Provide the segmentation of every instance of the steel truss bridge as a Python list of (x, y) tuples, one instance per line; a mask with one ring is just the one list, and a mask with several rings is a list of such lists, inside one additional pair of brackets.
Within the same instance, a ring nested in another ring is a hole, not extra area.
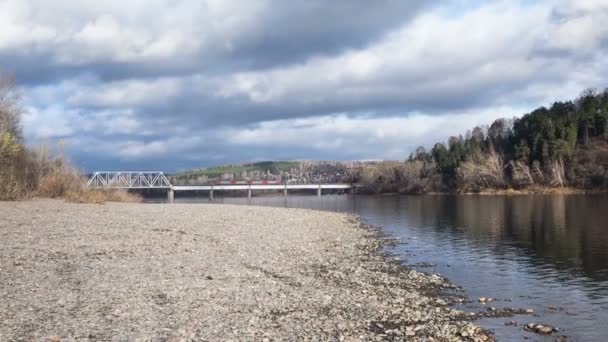
[(90, 188), (102, 188), (125, 189), (170, 189), (172, 186), (166, 177), (163, 172), (152, 171), (134, 172), (110, 171), (94, 172), (86, 185)]
[(88, 181), (87, 186), (94, 189), (166, 189), (169, 202), (173, 202), (175, 191), (209, 191), (209, 199), (213, 200), (214, 191), (238, 190), (247, 191), (248, 197), (252, 197), (252, 190), (278, 190), (283, 191), (284, 196), (287, 196), (288, 190), (316, 190), (318, 196), (321, 196), (323, 189), (344, 190), (352, 190), (355, 186), (350, 184), (233, 184), (190, 186), (172, 186), (162, 171), (138, 171), (134, 172), (126, 171), (101, 171), (99, 172), (94, 172)]

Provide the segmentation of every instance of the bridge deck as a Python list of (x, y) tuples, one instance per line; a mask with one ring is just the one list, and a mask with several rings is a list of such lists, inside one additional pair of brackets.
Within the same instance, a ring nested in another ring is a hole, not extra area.
[(271, 184), (256, 184), (248, 185), (244, 184), (242, 185), (214, 185), (192, 186), (172, 186), (173, 191), (200, 191), (223, 190), (282, 190), (286, 189), (291, 190), (308, 189), (312, 190), (323, 189), (351, 189), (353, 185), (347, 184)]

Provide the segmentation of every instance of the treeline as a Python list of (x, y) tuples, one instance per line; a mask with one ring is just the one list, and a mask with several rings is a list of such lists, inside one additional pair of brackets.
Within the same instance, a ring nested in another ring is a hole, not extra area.
[(487, 190), (543, 188), (548, 187), (571, 187), (583, 189), (608, 189), (608, 89), (600, 93), (594, 90), (585, 90), (576, 101), (556, 102), (549, 108), (541, 107), (519, 118), (495, 120), (489, 127), (476, 127), (465, 135), (450, 137), (447, 143), (436, 143), (429, 152), (421, 146), (404, 162), (387, 162), (361, 168), (355, 180), (363, 185), (368, 191), (379, 192), (421, 193), (430, 192), (477, 192)]

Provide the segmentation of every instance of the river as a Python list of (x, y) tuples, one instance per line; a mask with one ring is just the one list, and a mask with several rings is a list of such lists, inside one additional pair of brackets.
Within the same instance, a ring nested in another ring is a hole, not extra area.
[[(488, 297), (497, 298), (491, 305), (495, 307), (533, 308), (536, 316), (516, 316), (512, 318), (484, 318), (476, 323), (493, 331), (499, 341), (520, 341), (525, 338), (534, 341), (554, 341), (523, 331), (521, 324), (540, 321), (560, 328), (559, 334), (568, 336), (570, 341), (605, 341), (608, 334), (608, 195), (526, 195), (498, 196), (480, 195), (370, 196), (329, 195), (321, 197), (306, 195), (291, 195), (286, 198), (279, 196), (261, 196), (250, 199), (234, 197), (216, 198), (215, 202), (241, 204), (294, 207), (355, 213), (366, 223), (380, 226), (385, 232), (402, 242), (388, 251), (398, 254), (411, 266), (422, 271), (442, 274), (461, 287), (470, 298)], [(476, 303), (466, 304), (465, 309), (473, 311), (484, 310), (488, 306)], [(207, 199), (177, 198), (176, 202), (208, 201)], [(520, 326), (506, 326), (505, 322), (513, 320), (519, 322)]]

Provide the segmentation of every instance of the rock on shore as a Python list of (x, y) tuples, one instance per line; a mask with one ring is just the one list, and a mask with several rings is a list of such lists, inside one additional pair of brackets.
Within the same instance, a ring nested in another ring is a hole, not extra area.
[(393, 340), (480, 341), (492, 339), (469, 320), (469, 315), (447, 308), (447, 301), (434, 295), (437, 291), (452, 286), (439, 276), (430, 276), (388, 261), (379, 251), (382, 242), (349, 215), (308, 210), (220, 205), (170, 205), (134, 204), (78, 205), (48, 199), (13, 203), (0, 201), (0, 340), (127, 340), (224, 341), (327, 340), (348, 341)]

